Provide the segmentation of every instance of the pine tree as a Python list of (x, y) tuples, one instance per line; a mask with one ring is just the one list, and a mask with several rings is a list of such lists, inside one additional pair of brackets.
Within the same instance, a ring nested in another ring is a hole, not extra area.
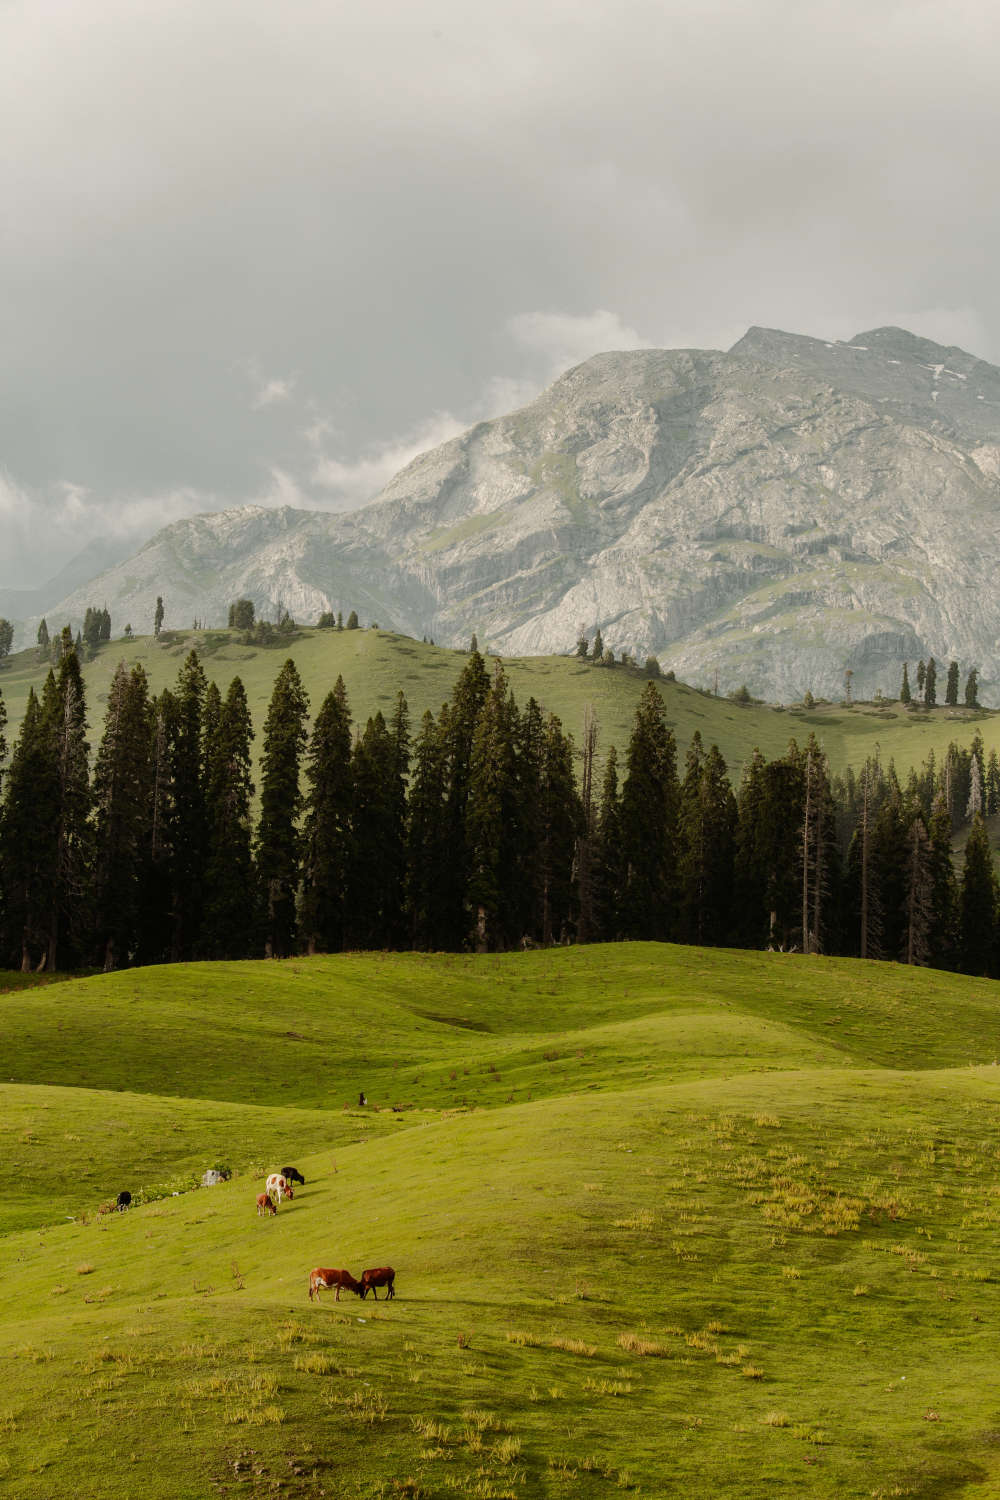
[(164, 609), (162, 596), (157, 596), (154, 618), (154, 637), (159, 637), (162, 628), (164, 616)]
[(622, 930), (622, 907), (624, 876), (621, 841), (620, 803), (616, 746), (610, 745), (606, 760), (596, 830), (596, 848), (594, 864), (594, 897), (596, 934), (599, 940), (608, 941), (618, 939)]
[(453, 855), (446, 832), (448, 709), (443, 706), (440, 721), (436, 723), (430, 711), (425, 712), (414, 752), (414, 770), (408, 805), (407, 850), (407, 907), (411, 948), (431, 950), (447, 947), (451, 938), (450, 914), (444, 898), (447, 884), (445, 874)]
[(469, 923), (466, 906), (470, 861), (466, 832), (466, 812), (469, 794), (470, 766), (477, 722), (490, 689), (490, 682), (481, 654), (471, 654), (454, 687), (448, 714), (442, 721), (447, 765), (448, 781), (445, 809), (445, 831), (451, 857), (443, 873), (442, 906), (449, 914), (446, 948), (460, 948), (468, 937)]
[(731, 929), (737, 811), (724, 760), (715, 744), (704, 754), (700, 734), (696, 730), (687, 756), (685, 774), (680, 793), (679, 840), (680, 933), (685, 941), (700, 944), (718, 944), (726, 940)]
[(910, 705), (912, 698), (908, 675), (908, 663), (904, 663), (902, 681), (900, 692), (900, 702), (905, 705)]
[(965, 812), (966, 818), (971, 821), (978, 815), (982, 815), (984, 811), (983, 779), (981, 774), (979, 757), (972, 755), (970, 769), (970, 789)]
[(827, 761), (811, 733), (803, 757), (803, 775), (804, 791), (801, 840), (802, 952), (809, 953), (823, 952), (825, 935), (830, 924), (827, 911), (835, 882), (836, 847), (834, 818)]
[(974, 708), (979, 708), (978, 695), (978, 670), (974, 667), (969, 670), (964, 692), (964, 702), (967, 707)]
[(351, 833), (353, 806), (353, 781), (351, 761), (351, 719), (344, 679), (339, 675), (334, 690), (328, 694), (317, 713), (309, 746), (306, 774), (308, 789), (305, 805), (303, 883), (301, 926), (310, 953), (339, 951), (344, 947), (346, 883), (351, 863)]
[(12, 649), (14, 634), (14, 626), (10, 621), (4, 618), (0, 617), (0, 659), (7, 657)]
[(922, 698), (924, 694), (926, 681), (926, 665), (922, 659), (918, 662), (916, 683), (918, 695)]
[(933, 707), (936, 703), (936, 666), (935, 659), (932, 655), (928, 660), (924, 683), (924, 706)]
[[(52, 737), (33, 687), (29, 691), (21, 727), (6, 780), (6, 793), (0, 818), (0, 843), (3, 886), (4, 949), (7, 964), (28, 972), (46, 963), (49, 938), (49, 905), (58, 837), (58, 785)], [(50, 671), (49, 678), (54, 692), (54, 679)]]
[(518, 770), (516, 756), (517, 712), (512, 701), (502, 663), (497, 660), (492, 684), (476, 722), (470, 759), (465, 841), (470, 856), (466, 899), (472, 915), (471, 939), (478, 952), (507, 946), (516, 922), (516, 910), (512, 912), (510, 883), (503, 877), (518, 864)]
[(540, 788), (541, 821), (538, 860), (541, 907), (541, 941), (546, 945), (570, 936), (576, 915), (574, 875), (574, 855), (583, 825), (583, 814), (574, 776), (572, 740), (563, 734), (561, 723), (554, 714), (546, 720), (542, 750)]
[(597, 628), (594, 639), (591, 655), (591, 659), (596, 662), (602, 662), (604, 654), (604, 646), (601, 631)]
[(172, 859), (173, 795), (172, 754), (177, 718), (177, 706), (172, 692), (165, 688), (151, 703), (150, 761), (152, 786), (144, 880), (141, 900), (140, 923), (137, 959), (142, 964), (161, 963), (170, 960), (173, 931), (172, 894)]
[(986, 774), (986, 811), (988, 816), (994, 816), (1000, 809), (1000, 760), (995, 749), (990, 749)]
[(138, 947), (152, 802), (152, 761), (151, 708), (145, 671), (139, 663), (130, 671), (121, 661), (111, 682), (102, 740), (96, 757), (94, 777), (94, 899), (97, 960), (107, 972), (131, 961)]
[(293, 953), (296, 935), (296, 899), (300, 876), (301, 848), (298, 820), (301, 808), (300, 766), (307, 740), (308, 699), (293, 660), (287, 659), (275, 682), (264, 727), (264, 748), (260, 766), (261, 786), (260, 813), (256, 844), (256, 864), (264, 908), (265, 953), (269, 957), (284, 957)]
[(359, 628), (359, 620), (356, 611), (352, 610), (349, 614), (345, 628), (348, 630), (355, 630)]
[(403, 820), (407, 733), (401, 743), (395, 719), (391, 730), (380, 711), (370, 720), (354, 749), (352, 761), (353, 787), (352, 857), (347, 886), (347, 924), (349, 945), (360, 948), (391, 948), (399, 943), (404, 882), (405, 824)]
[(932, 916), (933, 884), (932, 858), (929, 838), (922, 818), (918, 813), (911, 823), (906, 837), (905, 946), (901, 956), (903, 962), (912, 965), (927, 965), (930, 948), (930, 931)]
[(981, 816), (977, 814), (973, 821), (966, 845), (960, 901), (959, 935), (962, 972), (991, 977), (996, 973), (996, 932), (998, 893), (993, 857), (985, 824)]
[(587, 638), (581, 634), (577, 640), (575, 651), (575, 657), (584, 659), (588, 656), (589, 646)]
[(43, 659), (48, 655), (50, 643), (49, 633), (45, 617), (42, 617), (38, 629), (36, 639)]
[(678, 792), (673, 735), (667, 726), (664, 705), (656, 684), (648, 681), (642, 693), (626, 755), (626, 772), (621, 801), (621, 834), (626, 868), (623, 910), (628, 935), (640, 939), (666, 940), (673, 934), (674, 918)]
[(596, 850), (597, 816), (593, 780), (598, 740), (598, 722), (592, 706), (588, 704), (584, 711), (580, 804), (581, 810), (581, 826), (576, 855), (577, 895), (578, 906), (577, 941), (582, 944), (594, 941), (597, 927), (595, 858)]
[(241, 959), (253, 956), (255, 948), (255, 908), (249, 896), (255, 884), (252, 844), (252, 809), (253, 795), (251, 747), (254, 733), (244, 686), (238, 676), (232, 679), (223, 703), (213, 681), (207, 689), (204, 718), (204, 797), (206, 830), (204, 900), (201, 947), (209, 958)]
[(949, 665), (947, 676), (945, 703), (949, 706), (957, 706), (958, 700), (959, 678), (959, 665), (956, 660), (952, 660)]
[(190, 960), (199, 950), (201, 922), (203, 910), (207, 838), (204, 787), (204, 713), (208, 683), (196, 652), (191, 650), (178, 676), (173, 703), (174, 710), (169, 745), (169, 770), (171, 797), (169, 829), (172, 931), (170, 952), (173, 961)]
[(936, 967), (951, 968), (955, 965), (957, 940), (957, 889), (952, 852), (952, 833), (951, 820), (943, 792), (939, 792), (935, 799), (928, 828), (930, 851), (931, 889), (928, 940), (928, 962)]
[[(2, 692), (0, 692), (0, 789), (2, 789), (3, 779), (8, 746), (5, 735), (8, 719), (7, 711)], [(2, 886), (0, 886), (0, 898), (2, 898)]]
[(85, 696), (78, 655), (74, 650), (63, 657), (51, 694), (52, 673), (42, 700), (42, 711), (55, 762), (56, 814), (56, 839), (49, 899), (48, 969), (80, 963), (90, 934), (86, 902), (90, 893), (89, 870), (91, 849), (90, 828), (91, 797)]

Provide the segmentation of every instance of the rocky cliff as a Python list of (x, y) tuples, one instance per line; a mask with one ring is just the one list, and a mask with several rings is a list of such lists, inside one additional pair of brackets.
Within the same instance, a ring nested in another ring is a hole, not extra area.
[(463, 644), (472, 631), (504, 653), (561, 652), (600, 626), (606, 645), (640, 657), (652, 653), (684, 679), (729, 690), (745, 682), (755, 694), (780, 701), (812, 693), (839, 696), (849, 669), (856, 693), (897, 692), (902, 662), (928, 656), (978, 666), (986, 692), (1000, 693), (1000, 597), (993, 585), (1000, 559), (1000, 369), (890, 327), (836, 344), (755, 327), (728, 352), (646, 350), (601, 355), (566, 373), (528, 407), (477, 427), (416, 459), (366, 508), (347, 516), (247, 507), (179, 523), (51, 612), (56, 621), (107, 599), (116, 628), (150, 629), (156, 594), (163, 594), (169, 624), (224, 620), (229, 601), (244, 594), (272, 616), (280, 603), (307, 622), (325, 608), (342, 609), (442, 643)]

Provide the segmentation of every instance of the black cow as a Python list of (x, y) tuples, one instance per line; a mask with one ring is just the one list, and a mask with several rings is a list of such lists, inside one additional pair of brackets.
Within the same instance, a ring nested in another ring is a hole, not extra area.
[(281, 1174), (290, 1181), (305, 1185), (305, 1180), (298, 1170), (292, 1167), (282, 1167)]
[(132, 1198), (131, 1193), (127, 1191), (123, 1191), (119, 1193), (116, 1204), (116, 1208), (119, 1212), (127, 1210), (131, 1204)]

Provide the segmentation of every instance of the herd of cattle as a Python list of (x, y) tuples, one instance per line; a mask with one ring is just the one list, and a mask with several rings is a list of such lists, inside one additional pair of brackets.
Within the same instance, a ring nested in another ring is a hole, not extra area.
[[(394, 1285), (395, 1271), (390, 1267), (377, 1267), (364, 1270), (360, 1280), (356, 1280), (348, 1270), (317, 1267), (309, 1275), (309, 1299), (318, 1301), (320, 1289), (336, 1289), (335, 1300), (339, 1301), (341, 1288), (352, 1291), (364, 1300), (370, 1289), (374, 1299), (378, 1300), (377, 1287), (386, 1286), (386, 1300), (395, 1296)], [(280, 1202), (285, 1198), (294, 1200), (293, 1183), (305, 1186), (305, 1179), (295, 1167), (283, 1167), (280, 1171), (268, 1174), (264, 1191), (256, 1197), (257, 1214), (261, 1216), (276, 1215)], [(124, 1191), (118, 1195), (116, 1207), (118, 1211), (127, 1210), (131, 1203), (131, 1193)]]

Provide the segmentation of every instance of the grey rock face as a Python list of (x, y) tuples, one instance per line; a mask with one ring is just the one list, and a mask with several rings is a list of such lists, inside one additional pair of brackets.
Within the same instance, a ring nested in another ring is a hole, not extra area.
[(897, 692), (903, 661), (929, 656), (978, 666), (984, 690), (1000, 690), (1000, 597), (993, 587), (1000, 557), (1000, 369), (897, 329), (878, 329), (841, 345), (754, 327), (729, 353), (649, 350), (601, 355), (568, 372), (528, 407), (473, 429), (412, 462), (369, 506), (348, 516), (244, 508), (171, 526), (137, 555), (52, 611), (56, 619), (107, 598), (115, 621), (149, 630), (157, 592), (164, 594), (168, 624), (224, 620), (229, 601), (245, 594), (265, 613), (281, 602), (302, 621), (338, 608), (447, 644), (464, 644), (473, 630), (502, 653), (564, 652), (598, 627), (612, 650), (655, 655), (683, 679), (728, 690), (742, 684), (772, 700), (841, 693), (849, 669), (855, 693)]

